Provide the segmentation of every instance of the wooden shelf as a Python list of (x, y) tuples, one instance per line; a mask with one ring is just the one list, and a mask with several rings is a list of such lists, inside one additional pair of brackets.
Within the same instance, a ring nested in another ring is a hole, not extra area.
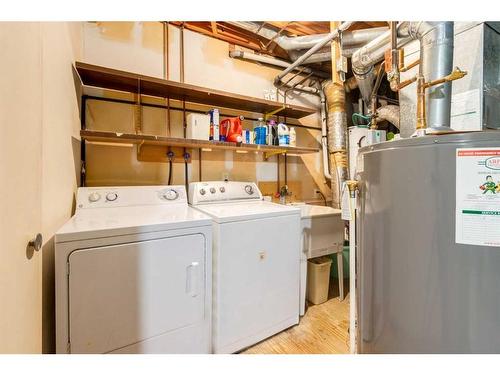
[(81, 139), (89, 142), (110, 143), (132, 144), (158, 146), (166, 146), (178, 148), (198, 149), (231, 150), (237, 151), (258, 152), (266, 153), (267, 155), (276, 154), (300, 154), (315, 153), (320, 150), (316, 148), (296, 147), (286, 147), (250, 144), (243, 144), (239, 145), (229, 142), (220, 142), (192, 139), (176, 138), (152, 135), (118, 133), (101, 131), (85, 130), (81, 130)]
[(158, 97), (167, 98), (201, 104), (263, 114), (270, 113), (282, 108), (278, 115), (298, 119), (317, 112), (315, 108), (287, 104), (207, 88), (138, 74), (80, 62), (76, 62), (75, 67), (79, 74), (84, 85), (116, 90)]

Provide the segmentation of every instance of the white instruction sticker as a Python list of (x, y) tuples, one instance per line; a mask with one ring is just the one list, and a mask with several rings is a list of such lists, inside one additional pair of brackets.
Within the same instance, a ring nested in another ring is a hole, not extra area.
[(451, 110), (451, 128), (458, 131), (472, 131), (481, 130), (480, 107), (480, 93), (479, 89), (475, 89), (453, 95), (452, 97)]
[(354, 213), (354, 204), (351, 202), (349, 190), (345, 182), (344, 181), (342, 189), (341, 204), (341, 219), (344, 220), (348, 220), (346, 221), (352, 220)]
[(456, 150), (456, 222), (455, 233), (456, 243), (486, 246), (500, 246), (500, 148), (462, 148)]

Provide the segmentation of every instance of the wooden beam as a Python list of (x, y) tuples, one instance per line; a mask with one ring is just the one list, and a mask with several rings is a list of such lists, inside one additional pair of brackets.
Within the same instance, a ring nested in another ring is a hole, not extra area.
[[(322, 170), (318, 171), (315, 167), (316, 163), (315, 159), (317, 154), (301, 154), (300, 157), (303, 163), (307, 169), (313, 180), (318, 187), (321, 192), (323, 193), (327, 200), (331, 200), (332, 192), (327, 181), (322, 172)], [(309, 129), (307, 129), (311, 137), (316, 137), (317, 133)]]

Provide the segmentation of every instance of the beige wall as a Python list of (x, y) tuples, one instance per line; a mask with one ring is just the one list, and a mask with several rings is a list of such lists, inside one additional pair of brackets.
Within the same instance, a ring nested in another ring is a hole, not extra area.
[(41, 141), (42, 131), (41, 110), (42, 106), (40, 25), (36, 23), (0, 23), (0, 49), (2, 53), (0, 60), (0, 155), (0, 353), (36, 353), (41, 351), (41, 255), (26, 250), (27, 244), (41, 229)]
[[(82, 40), (81, 36), (82, 26), (78, 23), (0, 23), (0, 47), (3, 53), (0, 65), (3, 71), (0, 88), (0, 121), (2, 128), (0, 147), (0, 192), (1, 198), (0, 256), (0, 352), (25, 353), (54, 352), (54, 254), (53, 237), (56, 230), (71, 216), (80, 158), (78, 95), (72, 68), (73, 61), (81, 55)], [(27, 248), (27, 244), (39, 231), (43, 236), (43, 248), (38, 254)]]
[(55, 327), (54, 304), (54, 234), (72, 214), (75, 191), (79, 181), (80, 147), (79, 132), (80, 128), (79, 111), (79, 83), (73, 69), (73, 62), (80, 57), (82, 52), (81, 23), (45, 23), (41, 23), (42, 71), (41, 80), (43, 97), (42, 116), (42, 185), (41, 212), (42, 232), (45, 244), (42, 251), (43, 263), (43, 318), (42, 322), (43, 334), (43, 352), (51, 352), (55, 350), (54, 331)]
[[(158, 77), (164, 77), (164, 49), (163, 26), (158, 22), (98, 22), (83, 24), (83, 61)], [(185, 29), (184, 34), (185, 65), (184, 70), (184, 82), (256, 97), (263, 97), (265, 90), (274, 90), (273, 79), (280, 70), (228, 57), (229, 44)], [(168, 177), (168, 165), (164, 163), (137, 162), (135, 147), (114, 147), (98, 145), (89, 145), (87, 155), (87, 185), (165, 184)], [(235, 154), (231, 152), (212, 151), (202, 153), (202, 180), (220, 180), (225, 175), (234, 180), (275, 181), (277, 177), (276, 156), (265, 162), (262, 155), (246, 154)], [(126, 105), (89, 101), (87, 113), (87, 126), (92, 129), (113, 130), (124, 132), (134, 132), (134, 107)], [(313, 189), (317, 186), (299, 157), (288, 157), (288, 180), (300, 182), (304, 200), (316, 199)], [(180, 29), (169, 25), (169, 43), (168, 47), (169, 79), (180, 80)], [(143, 112), (143, 133), (165, 135), (167, 126), (166, 111), (144, 107)], [(319, 147), (320, 132), (297, 129), (298, 145)], [(182, 136), (182, 113), (171, 111), (171, 136)], [(288, 98), (288, 102), (313, 106), (318, 106), (318, 98), (311, 96), (297, 96)], [(199, 174), (198, 152), (195, 152), (189, 168), (189, 181), (197, 181)], [(184, 171), (183, 164), (174, 164), (173, 184), (184, 184)], [(320, 126), (318, 115), (312, 115), (300, 121), (305, 125)], [(314, 169), (320, 173), (321, 161), (319, 153), (314, 160)], [(282, 164), (280, 177), (283, 182), (284, 168)], [(243, 113), (253, 118), (260, 115)], [(251, 122), (245, 122), (248, 128), (252, 127)]]

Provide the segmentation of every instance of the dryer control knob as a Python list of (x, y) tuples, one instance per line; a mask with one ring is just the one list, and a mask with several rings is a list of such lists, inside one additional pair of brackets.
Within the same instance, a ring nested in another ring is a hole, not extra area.
[(225, 191), (225, 187), (220, 187), (220, 189), (219, 189), (221, 193), (224, 193)]
[(211, 189), (210, 187), (210, 191), (213, 195), (214, 194), (216, 193), (216, 190), (213, 186)]
[(245, 192), (246, 190), (247, 194), (252, 195), (254, 191), (253, 186), (251, 185), (246, 185), (245, 188)]
[(106, 196), (106, 200), (109, 201), (115, 201), (118, 197), (117, 193), (111, 192), (113, 193), (108, 193)]
[(92, 192), (89, 196), (88, 198), (90, 202), (96, 202), (100, 200), (101, 196), (98, 192)]
[(201, 188), (203, 189), (200, 189), (199, 193), (202, 195), (205, 195), (206, 193), (205, 189)]
[(179, 195), (177, 191), (172, 189), (168, 189), (163, 195), (164, 198), (168, 200), (173, 200), (177, 199)]

